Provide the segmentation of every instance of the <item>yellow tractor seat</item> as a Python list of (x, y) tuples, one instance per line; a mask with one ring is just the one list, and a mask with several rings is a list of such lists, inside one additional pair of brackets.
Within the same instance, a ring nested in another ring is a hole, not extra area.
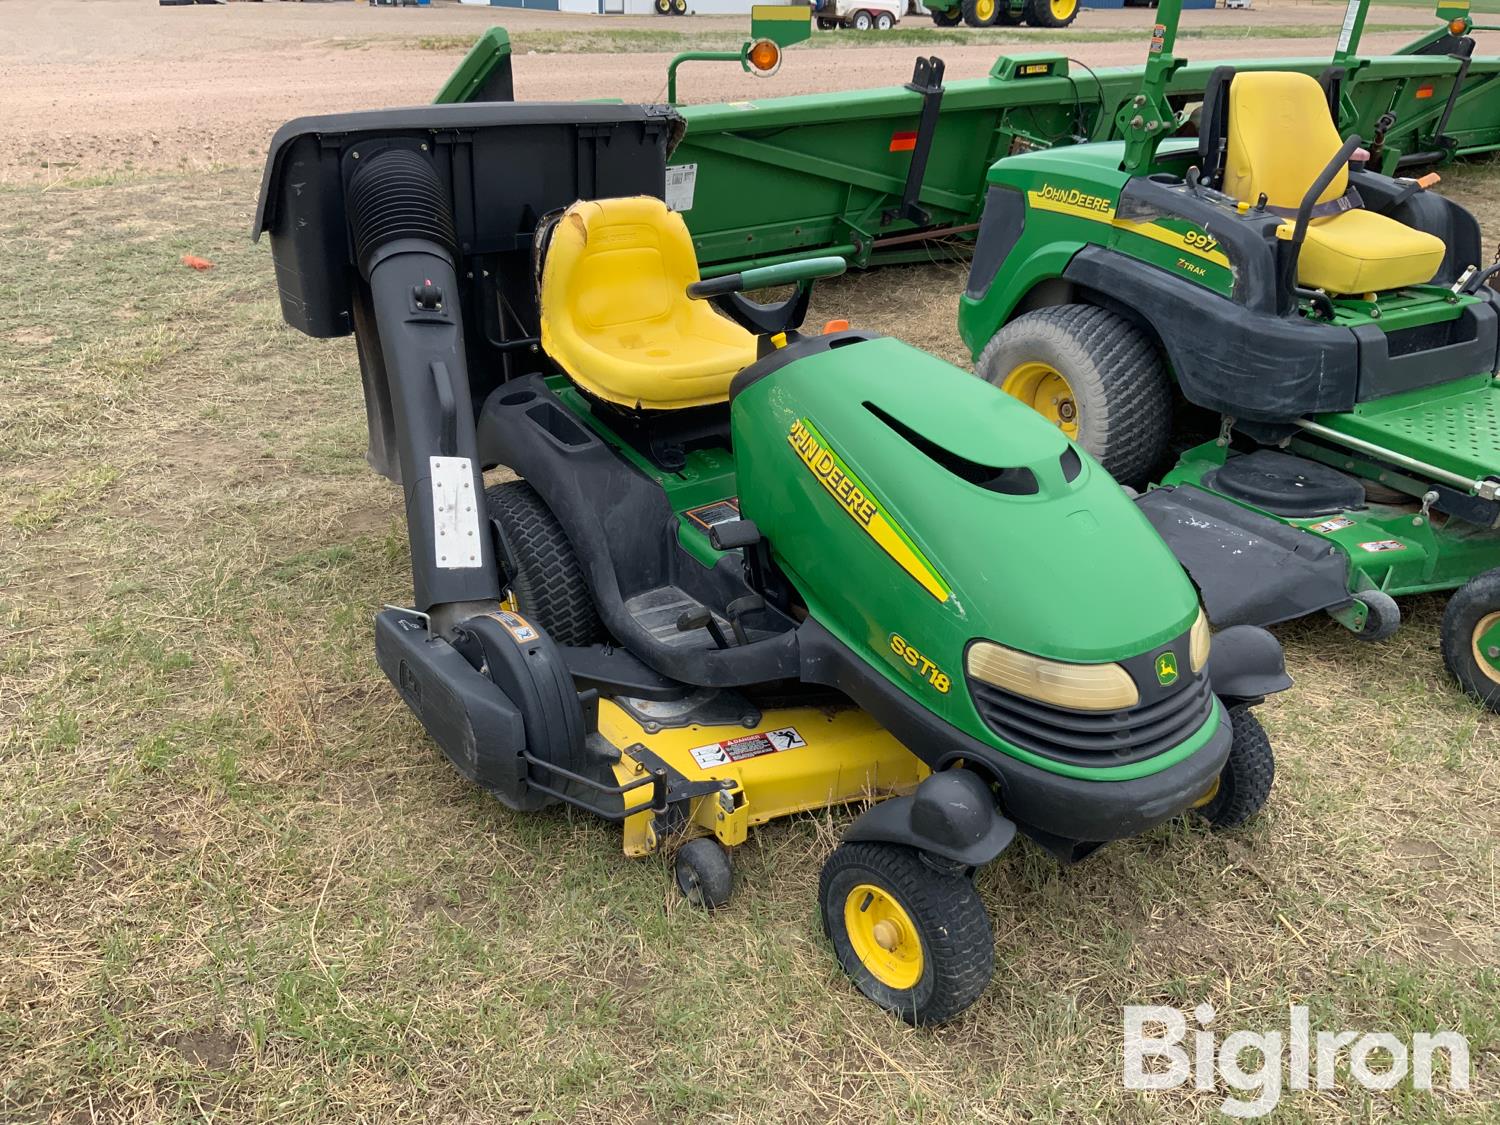
[(687, 297), (687, 287), (700, 279), (694, 247), (682, 218), (653, 197), (633, 197), (574, 202), (555, 224), (543, 263), (540, 299), (542, 347), (580, 387), (599, 398), (634, 409), (681, 409), (726, 401), (732, 376), (757, 358), (754, 335), (715, 311), (708, 302)]
[[(1292, 72), (1248, 72), (1235, 75), (1230, 86), (1224, 192), (1254, 204), (1264, 192), (1270, 209), (1294, 215), (1303, 197), (1344, 142), (1334, 125), (1323, 89), (1310, 75)], [(1374, 212), (1355, 208), (1311, 219), (1297, 266), (1298, 283), (1340, 294), (1382, 291), (1431, 281), (1447, 252), (1441, 239)], [(1348, 173), (1342, 167), (1316, 202), (1331, 203), (1348, 192)], [(1280, 229), (1282, 237), (1291, 237), (1293, 224), (1290, 220)]]

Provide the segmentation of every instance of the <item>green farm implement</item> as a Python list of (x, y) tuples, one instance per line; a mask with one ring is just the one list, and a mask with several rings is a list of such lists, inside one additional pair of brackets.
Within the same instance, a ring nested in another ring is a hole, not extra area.
[[(984, 207), (987, 171), (1001, 157), (1082, 143), (1122, 139), (1145, 74), (1141, 66), (1089, 69), (1057, 51), (1000, 56), (985, 79), (944, 81), (941, 60), (920, 58), (910, 83), (823, 95), (763, 98), (753, 102), (677, 106), (686, 131), (668, 159), (675, 207), (684, 215), (706, 275), (815, 254), (838, 254), (854, 265), (930, 258), (934, 242), (969, 242)], [(1368, 0), (1352, 0), (1332, 51), (1320, 57), (1179, 63), (1162, 77), (1162, 96), (1170, 109), (1188, 113), (1179, 131), (1192, 134), (1196, 108), (1217, 67), (1231, 64), (1237, 72), (1296, 71), (1337, 86), (1338, 128), (1365, 136), (1374, 150), (1372, 168), (1388, 174), (1500, 149), (1500, 58), (1475, 56), (1467, 8), (1439, 6), (1436, 27), (1390, 55), (1360, 54)], [(487, 36), (438, 97), (439, 102), (508, 99), (509, 53)], [(505, 72), (507, 81), (485, 86), (490, 70)], [(756, 24), (752, 38), (768, 36), (767, 25)], [(782, 20), (781, 34), (797, 25)], [(743, 61), (744, 51), (723, 56)]]

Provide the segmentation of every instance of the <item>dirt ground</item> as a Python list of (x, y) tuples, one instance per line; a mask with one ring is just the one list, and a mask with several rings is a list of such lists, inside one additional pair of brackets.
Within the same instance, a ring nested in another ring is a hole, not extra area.
[[(297, 115), (420, 103), (430, 99), (462, 54), (461, 43), (497, 22), (521, 37), (516, 65), (517, 96), (526, 100), (607, 97), (662, 99), (669, 53), (594, 54), (580, 67), (526, 54), (524, 33), (630, 29), (736, 33), (747, 25), (741, 17), (643, 18), (576, 16), (444, 3), (428, 8), (373, 8), (363, 3), (232, 3), (222, 6), (162, 7), (140, 0), (1, 0), (0, 67), (5, 85), (6, 128), (0, 139), (0, 182), (54, 182), (117, 169), (200, 169), (258, 163), (276, 126)], [(859, 88), (906, 81), (919, 48), (903, 47), (794, 51), (772, 80), (758, 81), (727, 65), (688, 67), (682, 73), (684, 97), (707, 101)], [(950, 78), (981, 77), (1002, 52), (1058, 47), (1093, 67), (1138, 63), (1153, 16), (1149, 9), (1084, 10), (1072, 30), (1050, 34), (999, 28), (973, 32), (974, 47), (948, 42), (938, 48)], [(1184, 45), (1198, 58), (1329, 53), (1340, 13), (1338, 4), (1260, 1), (1254, 11), (1190, 11), (1182, 26), (1195, 32), (1220, 27), (1236, 38), (1192, 40)], [(1390, 7), (1373, 12), (1365, 40), (1370, 49), (1393, 47), (1414, 37), (1411, 31), (1376, 31), (1381, 22), (1411, 29), (1427, 17), (1421, 9)], [(1325, 39), (1243, 38), (1253, 27), (1329, 29)], [(908, 17), (901, 28), (931, 27), (923, 17)], [(1122, 37), (1109, 43), (1082, 40), (1112, 31)]]

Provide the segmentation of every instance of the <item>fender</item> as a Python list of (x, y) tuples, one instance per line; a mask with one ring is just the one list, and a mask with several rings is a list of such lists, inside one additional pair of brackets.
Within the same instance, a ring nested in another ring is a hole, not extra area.
[(1259, 626), (1237, 625), (1223, 630), (1213, 636), (1208, 672), (1213, 689), (1227, 708), (1252, 704), (1292, 686), (1293, 681), (1286, 671), (1283, 648), (1273, 635)]
[(844, 840), (906, 845), (966, 866), (979, 867), (995, 859), (1015, 838), (1017, 825), (1001, 814), (987, 785), (977, 774), (960, 768), (929, 775), (913, 793), (883, 801), (863, 813), (846, 832)]

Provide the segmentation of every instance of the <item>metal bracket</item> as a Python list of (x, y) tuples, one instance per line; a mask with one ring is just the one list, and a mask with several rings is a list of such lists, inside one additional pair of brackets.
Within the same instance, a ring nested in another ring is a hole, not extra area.
[(881, 227), (901, 220), (908, 220), (919, 226), (926, 226), (932, 221), (930, 213), (918, 203), (940, 113), (940, 107), (944, 92), (943, 79), (945, 64), (940, 57), (917, 58), (912, 79), (904, 88), (922, 95), (923, 99), (914, 146), (901, 202), (898, 206), (886, 209), (881, 215)]

